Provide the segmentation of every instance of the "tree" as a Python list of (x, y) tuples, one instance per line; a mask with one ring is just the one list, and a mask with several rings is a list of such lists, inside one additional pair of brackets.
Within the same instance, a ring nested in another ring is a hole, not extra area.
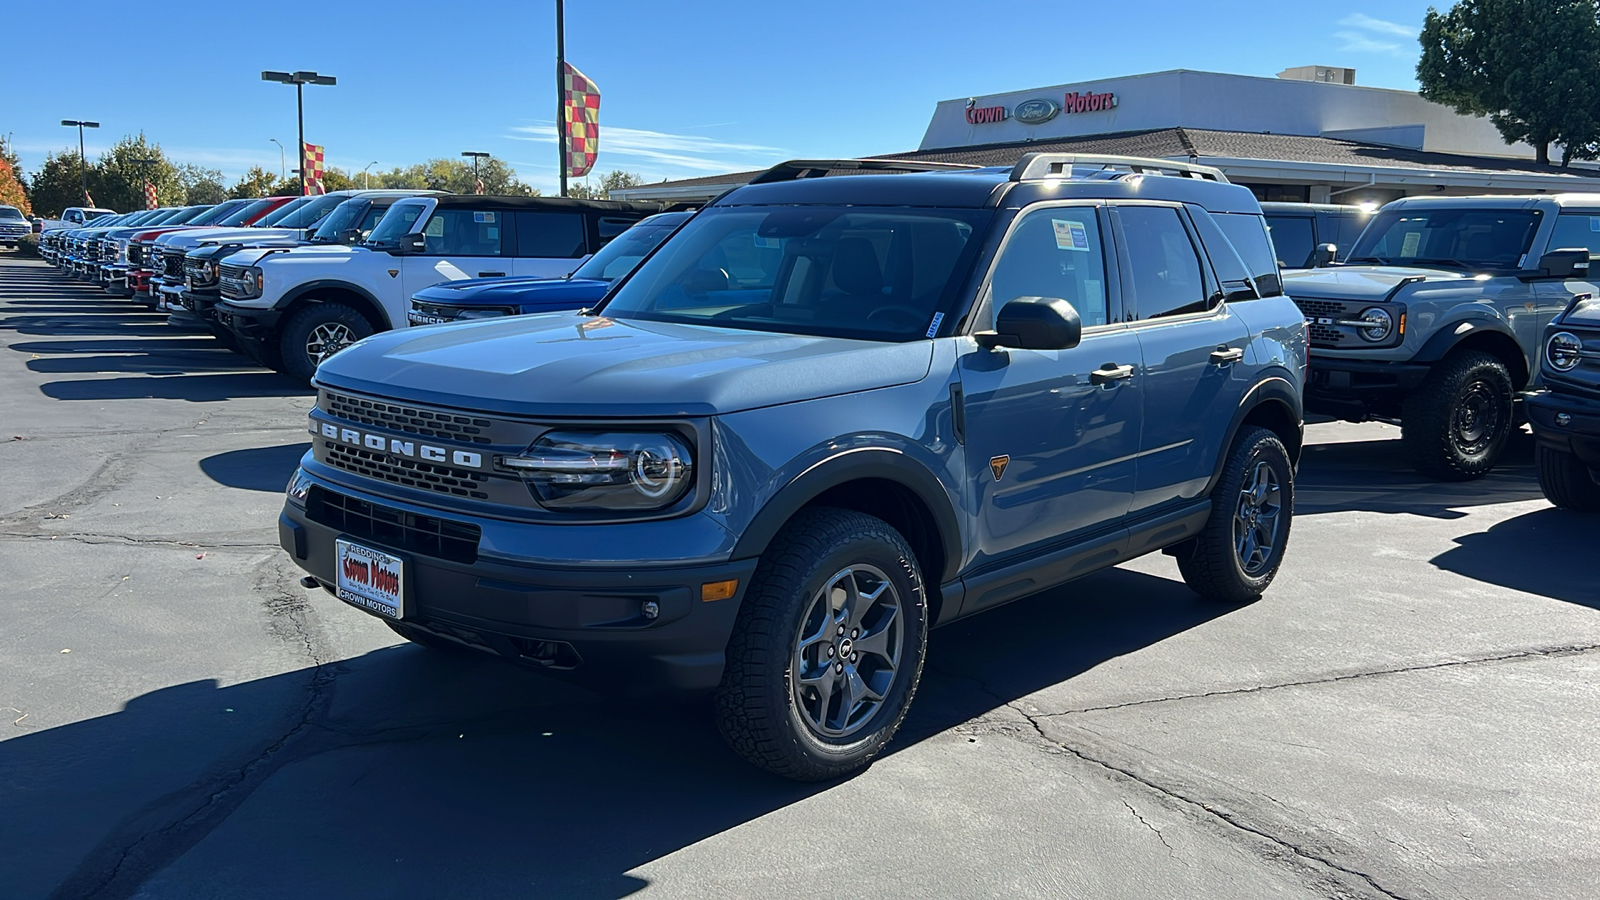
[[(449, 158), (435, 158), (424, 163), (374, 174), (372, 180), (374, 185), (386, 188), (443, 190), (463, 194), (473, 194), (476, 189), (473, 168), (469, 161)], [(486, 195), (538, 196), (539, 192), (516, 177), (515, 172), (504, 162), (492, 157), (479, 162), (476, 176), (484, 182)]]
[(597, 184), (591, 184), (588, 179), (569, 185), (568, 193), (570, 197), (582, 199), (609, 199), (610, 191), (640, 186), (645, 183), (642, 176), (620, 170), (615, 170), (599, 177)]
[(1595, 0), (1462, 0), (1444, 14), (1430, 8), (1420, 37), (1423, 53), (1416, 69), (1422, 96), (1468, 115), (1487, 115), (1508, 143), (1524, 141), (1535, 146), (1539, 163), (1549, 163), (1549, 144), (1558, 142), (1566, 148), (1562, 165), (1591, 151), (1600, 143), (1600, 11)]
[(228, 199), (228, 193), (223, 184), (223, 175), (220, 170), (207, 168), (191, 163), (177, 166), (178, 179), (185, 189), (184, 202), (188, 204), (216, 204)]
[(137, 137), (125, 136), (104, 153), (89, 174), (90, 190), (98, 205), (117, 210), (145, 209), (144, 183), (147, 179), (157, 187), (157, 203), (161, 206), (175, 206), (185, 202), (187, 190), (178, 170), (165, 156), (159, 145), (149, 143), (141, 132)]
[(25, 186), (20, 177), (20, 159), (10, 148), (8, 140), (0, 139), (0, 204), (16, 207), (25, 215), (31, 215), (31, 207)]
[(57, 218), (66, 207), (82, 205), (83, 199), (80, 183), (80, 158), (76, 149), (47, 154), (44, 164), (33, 174), (30, 187), (30, 197), (38, 214), (52, 218)]

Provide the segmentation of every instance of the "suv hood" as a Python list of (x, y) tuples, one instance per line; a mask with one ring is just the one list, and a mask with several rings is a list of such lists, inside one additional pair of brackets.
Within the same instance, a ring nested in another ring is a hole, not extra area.
[(350, 257), (358, 251), (367, 252), (366, 248), (360, 248), (339, 244), (309, 244), (258, 246), (252, 241), (253, 246), (242, 248), (225, 260), (229, 265), (252, 266), (261, 264), (262, 260), (269, 257), (297, 262), (317, 262)]
[(583, 279), (520, 277), (471, 279), (443, 283), (423, 289), (415, 294), (417, 300), (455, 306), (498, 305), (510, 303), (531, 304), (553, 303), (568, 299), (586, 302), (595, 299), (609, 287), (609, 283), (598, 279)]
[(157, 242), (166, 248), (189, 250), (205, 241), (230, 240), (279, 239), (304, 236), (304, 229), (256, 228), (210, 228), (200, 227), (169, 233), (158, 238)]
[(585, 417), (664, 417), (713, 415), (912, 383), (928, 376), (934, 343), (926, 341), (897, 344), (554, 313), (393, 331), (369, 337), (326, 361), (315, 376), (320, 385), (404, 401), (493, 414)]
[(1334, 267), (1283, 272), (1283, 291), (1290, 296), (1361, 300), (1382, 300), (1406, 280), (1421, 277), (1431, 286), (1446, 282), (1454, 286), (1475, 280), (1476, 276), (1435, 268), (1372, 266), (1339, 266)]

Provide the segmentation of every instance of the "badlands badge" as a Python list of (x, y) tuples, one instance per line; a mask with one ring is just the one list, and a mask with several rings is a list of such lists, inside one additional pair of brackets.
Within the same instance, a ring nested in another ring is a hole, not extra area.
[(991, 458), (990, 463), (991, 470), (996, 481), (1000, 480), (1008, 465), (1009, 461), (1009, 455), (999, 455)]

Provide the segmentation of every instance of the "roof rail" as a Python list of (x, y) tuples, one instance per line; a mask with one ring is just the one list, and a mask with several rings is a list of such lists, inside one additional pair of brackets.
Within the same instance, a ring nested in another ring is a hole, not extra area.
[(760, 184), (823, 176), (834, 170), (854, 170), (900, 172), (935, 172), (964, 171), (980, 168), (976, 165), (909, 160), (885, 159), (802, 159), (780, 163), (763, 172), (751, 180), (748, 184)]
[(1017, 162), (1010, 175), (1010, 180), (1016, 182), (1053, 177), (1069, 177), (1073, 168), (1080, 165), (1102, 169), (1119, 167), (1128, 169), (1134, 173), (1173, 174), (1191, 178), (1229, 183), (1225, 175), (1218, 168), (1190, 163), (1160, 159), (1128, 156), (1034, 152), (1026, 154)]

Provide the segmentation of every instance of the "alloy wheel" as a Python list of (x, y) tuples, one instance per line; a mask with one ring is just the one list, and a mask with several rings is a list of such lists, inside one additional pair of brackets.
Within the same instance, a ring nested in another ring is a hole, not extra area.
[(905, 643), (901, 598), (888, 576), (875, 566), (856, 564), (835, 573), (813, 596), (804, 614), (792, 656), (790, 676), (796, 707), (808, 728), (818, 737), (835, 741), (846, 738), (861, 730), (882, 706), (895, 681)]
[(319, 364), (347, 346), (354, 341), (354, 334), (348, 326), (340, 322), (330, 322), (317, 325), (307, 339), (305, 349), (307, 355), (315, 364)]
[(1238, 559), (1246, 576), (1255, 577), (1271, 565), (1277, 541), (1282, 509), (1282, 491), (1276, 474), (1270, 464), (1264, 461), (1257, 461), (1252, 469), (1250, 477), (1242, 487), (1234, 518), (1233, 536)]

